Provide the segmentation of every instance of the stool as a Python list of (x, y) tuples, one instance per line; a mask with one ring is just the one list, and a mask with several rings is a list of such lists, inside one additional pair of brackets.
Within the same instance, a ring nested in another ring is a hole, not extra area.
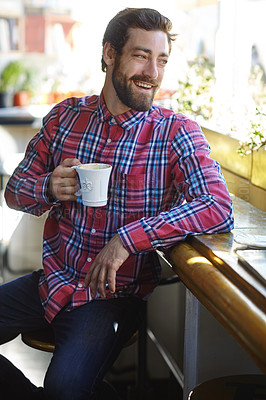
[[(54, 339), (54, 335), (52, 330), (48, 329), (46, 330), (38, 330), (27, 332), (21, 334), (22, 341), (29, 346), (33, 348), (47, 352), (54, 352), (55, 346)], [(136, 331), (124, 346), (125, 347), (129, 346), (135, 342), (137, 340), (138, 336), (138, 331)]]
[[(37, 330), (24, 333), (21, 336), (23, 342), (27, 345), (33, 348), (47, 352), (54, 353), (55, 346), (54, 339), (54, 335), (52, 329), (47, 329), (45, 330)], [(109, 398), (110, 400), (117, 399), (117, 394), (113, 386), (108, 382), (104, 380), (101, 386), (101, 391), (100, 398)], [(127, 342), (124, 346), (125, 347), (129, 346), (137, 340), (138, 336), (138, 331), (136, 331)]]
[[(129, 346), (138, 340), (138, 356), (137, 379), (136, 389), (138, 398), (138, 400), (146, 400), (147, 380), (147, 302), (144, 302), (142, 311), (143, 317), (140, 325), (138, 331), (135, 332), (124, 346), (125, 347)], [(22, 341), (29, 346), (34, 348), (40, 350), (48, 352), (53, 352), (55, 347), (54, 342), (54, 338), (53, 334), (52, 330), (39, 330), (27, 332), (22, 334)], [(169, 284), (180, 282), (180, 279), (176, 276), (171, 276), (166, 278), (162, 278), (158, 286), (170, 285)]]
[[(46, 330), (38, 330), (22, 333), (21, 337), (23, 342), (29, 346), (36, 349), (48, 352), (53, 352), (55, 348), (54, 339), (54, 335), (52, 329), (48, 329)], [(143, 309), (143, 318), (142, 323), (138, 331), (135, 332), (124, 346), (127, 347), (134, 343), (137, 339), (143, 343), (144, 341), (144, 345), (141, 345), (140, 355), (144, 356), (143, 351), (146, 352), (146, 343), (147, 321), (147, 308), (145, 302)], [(177, 277), (169, 277), (160, 280), (159, 286), (167, 285), (173, 283), (180, 282), (180, 279)], [(147, 361), (144, 361), (145, 366)]]
[(24, 333), (21, 334), (22, 341), (29, 346), (33, 348), (47, 352), (54, 352), (55, 347), (54, 340), (54, 335), (52, 330), (48, 329), (46, 330), (37, 330)]
[(266, 375), (237, 375), (235, 376), (230, 376), (222, 377), (210, 380), (196, 386), (190, 393), (187, 400), (266, 400)]

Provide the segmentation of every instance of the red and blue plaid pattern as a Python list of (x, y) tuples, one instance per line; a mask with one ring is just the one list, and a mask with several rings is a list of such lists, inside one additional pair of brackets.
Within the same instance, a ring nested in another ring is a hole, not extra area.
[[(122, 115), (114, 117), (108, 112), (102, 95), (82, 98), (70, 98), (55, 106), (44, 119), (42, 129), (29, 143), (24, 160), (20, 164), (9, 181), (6, 192), (6, 200), (11, 207), (39, 216), (50, 209), (45, 225), (43, 245), (43, 263), (44, 273), (40, 281), (40, 294), (49, 322), (64, 307), (70, 310), (91, 300), (90, 290), (83, 287), (82, 283), (93, 260), (107, 242), (118, 232), (126, 248), (130, 251), (131, 255), (118, 271), (116, 296), (138, 296), (143, 298), (150, 294), (160, 279), (160, 265), (154, 249), (165, 249), (190, 235), (206, 233), (227, 232), (233, 228), (232, 204), (218, 163), (209, 158), (209, 146), (199, 126), (184, 116), (154, 105), (148, 112), (136, 112), (131, 110)], [(109, 185), (108, 202), (105, 207), (93, 208), (83, 206), (80, 198), (73, 202), (50, 203), (46, 194), (50, 173), (66, 158), (78, 158), (81, 163), (107, 163), (113, 166)]]

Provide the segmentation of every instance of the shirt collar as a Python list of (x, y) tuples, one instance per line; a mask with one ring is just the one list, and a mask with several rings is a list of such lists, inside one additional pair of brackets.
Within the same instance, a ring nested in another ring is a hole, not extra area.
[(153, 105), (147, 112), (141, 112), (133, 110), (132, 109), (124, 113), (117, 116), (113, 116), (108, 110), (103, 97), (103, 92), (99, 97), (97, 111), (97, 119), (98, 123), (109, 121), (110, 124), (116, 124), (120, 125), (123, 129), (127, 130), (132, 128), (135, 125), (146, 119), (149, 114), (156, 108)]

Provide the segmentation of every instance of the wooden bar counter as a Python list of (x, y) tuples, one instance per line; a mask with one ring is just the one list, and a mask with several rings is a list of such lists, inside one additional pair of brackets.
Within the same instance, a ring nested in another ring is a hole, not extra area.
[[(266, 251), (264, 247), (266, 238), (266, 213), (238, 198), (233, 197), (235, 228), (232, 232), (224, 234), (206, 235), (200, 235), (194, 236), (171, 248), (164, 256), (175, 272), (180, 278), (187, 288), (237, 340), (251, 357), (262, 371), (266, 374)], [(259, 240), (256, 244), (260, 249), (251, 249), (242, 238), (249, 240), (253, 238)], [(242, 254), (247, 261), (243, 262)]]

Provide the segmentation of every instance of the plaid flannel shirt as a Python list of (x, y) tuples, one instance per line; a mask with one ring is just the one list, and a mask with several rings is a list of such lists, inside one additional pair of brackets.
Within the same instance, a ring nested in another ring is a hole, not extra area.
[[(147, 112), (138, 112), (131, 110), (119, 116), (112, 116), (107, 109), (102, 95), (67, 99), (55, 106), (43, 120), (43, 127), (32, 139), (28, 145), (25, 156), (10, 179), (5, 194), (9, 206), (38, 216), (49, 210), (44, 229), (43, 246), (43, 273), (39, 283), (39, 291), (47, 320), (51, 321), (63, 307), (70, 310), (91, 300), (90, 288), (84, 288), (82, 283), (93, 260), (112, 236), (118, 233), (130, 255), (118, 271), (115, 296), (138, 296), (145, 299), (159, 282), (161, 269), (155, 250), (168, 248), (189, 235), (230, 231), (233, 227), (232, 204), (218, 163), (209, 157), (209, 146), (198, 124), (182, 115), (155, 105)], [(78, 158), (81, 163), (107, 163), (113, 166), (108, 191), (108, 202), (106, 206), (95, 208), (83, 206), (80, 196), (74, 201), (51, 203), (47, 196), (47, 186), (51, 172), (66, 158)], [(107, 291), (107, 299), (114, 296)]]

